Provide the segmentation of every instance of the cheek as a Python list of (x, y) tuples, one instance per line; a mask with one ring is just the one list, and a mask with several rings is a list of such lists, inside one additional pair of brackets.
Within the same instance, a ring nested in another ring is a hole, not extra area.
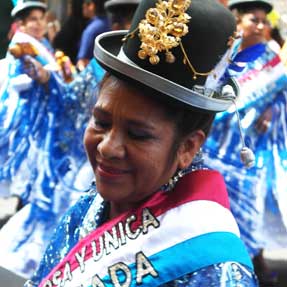
[(245, 38), (250, 36), (251, 34), (252, 36), (252, 29), (249, 27), (245, 27), (244, 32), (243, 34)]
[(137, 178), (135, 184), (137, 189), (146, 194), (146, 195), (151, 193), (159, 189), (163, 185), (168, 182), (168, 181), (172, 176), (176, 170), (176, 166), (170, 160), (167, 154), (159, 152), (152, 157), (151, 156), (141, 157), (141, 160), (137, 164)]
[(31, 24), (31, 26), (30, 24), (27, 28), (27, 32), (33, 36), (36, 37), (40, 36), (39, 35), (39, 28), (36, 26)]
[(94, 133), (93, 128), (89, 127), (88, 127), (85, 132), (84, 136), (84, 140), (83, 140), (86, 151), (89, 157), (93, 154), (95, 153), (97, 146), (97, 139)]
[(43, 31), (45, 28), (45, 23), (43, 21), (39, 21), (37, 22), (33, 22), (29, 25), (29, 29), (33, 31), (38, 32), (38, 33)]
[(242, 29), (244, 34), (249, 33), (250, 29), (251, 31), (252, 26), (250, 22), (246, 20), (244, 21), (240, 24), (241, 29)]
[(33, 30), (35, 30), (37, 27), (36, 23), (32, 22), (30, 22), (28, 26), (28, 29)]
[(169, 167), (172, 155), (171, 146), (168, 142), (164, 142), (166, 143), (163, 145), (149, 146), (147, 149), (143, 150), (138, 150), (133, 152), (134, 156), (135, 164), (137, 164), (140, 171), (144, 172), (148, 175), (152, 174), (156, 174), (157, 172), (161, 173), (164, 169)]

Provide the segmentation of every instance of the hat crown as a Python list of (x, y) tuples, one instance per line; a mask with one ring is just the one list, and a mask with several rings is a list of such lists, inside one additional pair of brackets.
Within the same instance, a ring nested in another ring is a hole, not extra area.
[(229, 77), (228, 70), (231, 61), (234, 57), (239, 46), (235, 33), (236, 29), (236, 22), (232, 13), (216, 0), (143, 0), (139, 5), (134, 15), (130, 30), (127, 35), (125, 31), (114, 31), (99, 35), (96, 39), (94, 52), (97, 59), (106, 69), (115, 74), (128, 80), (137, 82), (156, 90), (166, 96), (185, 103), (196, 108), (208, 111), (223, 111), (232, 104), (232, 99), (228, 96), (223, 97), (220, 92)]
[(235, 9), (257, 8), (262, 8), (268, 13), (273, 9), (273, 5), (272, 5), (271, 1), (267, 0), (230, 0), (228, 3), (228, 7), (231, 9), (237, 8)]
[(14, 7), (11, 12), (11, 16), (14, 17), (18, 15), (21, 12), (29, 8), (40, 8), (44, 10), (48, 9), (47, 8), (47, 6), (44, 0), (12, 0)]
[(30, 2), (28, 3), (34, 2), (36, 4), (40, 3), (38, 2), (45, 4), (45, 1), (43, 0), (31, 0), (33, 1), (29, 0), (12, 0), (12, 3), (14, 7), (18, 5), (23, 5), (25, 3)]
[[(137, 65), (145, 69), (186, 87), (191, 88), (195, 85), (200, 84), (204, 84), (206, 77), (212, 70), (224, 54), (228, 48), (229, 37), (233, 34), (236, 29), (235, 21), (233, 15), (220, 4), (213, 0), (194, 0), (190, 1), (176, 0), (163, 1), (149, 0), (145, 0), (140, 3), (131, 26), (131, 31), (137, 30), (139, 26), (146, 24), (141, 34), (135, 32), (133, 37), (129, 38), (125, 43), (123, 49), (127, 57)], [(152, 46), (152, 49), (157, 50), (157, 56), (160, 62), (155, 65), (151, 64), (148, 58), (143, 60), (139, 55), (139, 51), (141, 51), (143, 46)], [(159, 6), (165, 7), (169, 2), (170, 6), (191, 4), (185, 7), (184, 11), (177, 15), (175, 11), (167, 11)], [(184, 35), (177, 35), (167, 32), (173, 22), (176, 26), (173, 30), (185, 30)], [(173, 63), (165, 61), (166, 51), (170, 52), (174, 55), (175, 59)], [(148, 18), (151, 13), (156, 13), (158, 18), (157, 24), (153, 24)], [(169, 49), (164, 44), (164, 39), (167, 42), (178, 41), (178, 45), (174, 44), (174, 48)], [(147, 42), (143, 43), (143, 38), (147, 38)], [(194, 70), (192, 72), (188, 61), (192, 66)], [(172, 13), (175, 17), (169, 17)], [(161, 52), (159, 46), (163, 47)], [(185, 60), (184, 53), (187, 56)], [(144, 35), (145, 33), (151, 35)]]

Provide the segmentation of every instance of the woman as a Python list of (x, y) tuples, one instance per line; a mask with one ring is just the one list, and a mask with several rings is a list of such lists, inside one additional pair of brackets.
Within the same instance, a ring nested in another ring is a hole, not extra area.
[(79, 71), (83, 71), (93, 57), (93, 41), (96, 36), (102, 33), (110, 30), (108, 19), (105, 12), (104, 6), (105, 0), (83, 0), (82, 11), (84, 17), (88, 19), (87, 25), (83, 31), (81, 37), (79, 48), (77, 55), (77, 61), (76, 65)]
[[(0, 180), (9, 180), (14, 176), (13, 172), (18, 169), (19, 164), (21, 163), (27, 152), (27, 138), (31, 127), (27, 129), (27, 121), (21, 121), (22, 116), (30, 109), (27, 104), (27, 99), (32, 92), (35, 95), (42, 92), (43, 88), (39, 85), (35, 86), (31, 79), (24, 74), (23, 67), (23, 58), (24, 54), (20, 55), (22, 50), (20, 49), (19, 57), (15, 57), (11, 53), (7, 52), (6, 60), (8, 64), (8, 76), (2, 87), (0, 96), (1, 106), (0, 114), (1, 120), (1, 144), (1, 157)], [(25, 43), (31, 43), (35, 49), (30, 49), (26, 44), (26, 53), (32, 54), (37, 57), (38, 61), (44, 65), (48, 64), (56, 67), (56, 63), (51, 53), (52, 49), (48, 42), (44, 37), (46, 30), (45, 14), (46, 6), (44, 3), (36, 1), (27, 6), (21, 3), (12, 10), (12, 16), (17, 23), (18, 29), (14, 35), (9, 46), (14, 50), (21, 45), (25, 45)], [(13, 135), (15, 139), (13, 144), (10, 142)], [(32, 109), (38, 108), (36, 102)], [(12, 160), (10, 154), (15, 154)]]
[(73, 64), (76, 64), (76, 58), (79, 47), (81, 35), (86, 25), (87, 20), (83, 18), (82, 7), (82, 0), (74, 0), (70, 2), (70, 9), (68, 9), (69, 13), (67, 18), (63, 24), (62, 28), (56, 35), (52, 43), (55, 49), (63, 51), (71, 60)]
[[(239, 225), (242, 237), (254, 262), (261, 262), (257, 272), (262, 286), (274, 286), (273, 278), (269, 278), (268, 273), (263, 263), (262, 250), (266, 246), (270, 248), (286, 247), (287, 214), (286, 205), (286, 184), (281, 181), (286, 177), (286, 113), (286, 99), (287, 77), (283, 66), (277, 54), (269, 47), (264, 38), (267, 22), (267, 13), (271, 11), (272, 7), (268, 1), (248, 1), (236, 0), (228, 3), (238, 19), (238, 29), (243, 32), (241, 50), (235, 58), (233, 62), (247, 62), (243, 71), (235, 76), (239, 84), (241, 92), (237, 104), (243, 131), (245, 135), (245, 144), (255, 152), (255, 166), (247, 171), (237, 160), (242, 146), (241, 139), (242, 134), (238, 128), (237, 116), (231, 110), (217, 116), (210, 136), (205, 145), (207, 156), (206, 163), (209, 167), (221, 170), (225, 178), (229, 195), (231, 200), (231, 208)], [(222, 129), (226, 130), (225, 134), (219, 133)]]
[[(232, 14), (219, 3), (208, 0), (180, 1), (152, 1), (141, 1), (134, 17), (130, 32), (122, 31), (104, 33), (96, 38), (95, 57), (108, 71), (101, 85), (97, 102), (93, 110), (93, 116), (86, 130), (84, 141), (90, 163), (95, 173), (96, 181), (89, 192), (63, 218), (32, 281), (27, 282), (26, 286), (172, 286), (233, 286), (237, 284), (244, 286), (257, 286), (247, 252), (239, 238), (235, 221), (228, 209), (228, 201), (222, 178), (219, 173), (204, 168), (198, 152), (206, 137), (216, 111), (222, 111), (231, 104), (233, 100), (221, 98), (221, 76), (229, 64), (227, 56), (232, 56), (231, 50), (227, 51), (229, 39), (236, 28)], [(210, 35), (210, 42), (217, 40), (217, 46), (206, 45), (205, 35)], [(150, 50), (149, 59), (143, 60), (144, 53)], [(125, 41), (118, 57), (124, 35)], [(158, 39), (163, 40), (159, 46)], [(155, 31), (157, 37), (152, 37)]]
[[(45, 13), (47, 5), (40, 1), (19, 1), (12, 11), (12, 15), (19, 23), (19, 30), (13, 37), (7, 57), (9, 64), (9, 75), (1, 90), (0, 109), (0, 156), (1, 160), (0, 173), (0, 182), (10, 182), (10, 194), (16, 196), (18, 200), (13, 202), (16, 210), (19, 205), (24, 206), (1, 230), (0, 235), (1, 246), (0, 265), (7, 269), (24, 277), (30, 277), (35, 270), (41, 255), (50, 238), (52, 231), (57, 224), (58, 220), (73, 200), (77, 199), (80, 194), (73, 186), (75, 176), (79, 168), (86, 158), (81, 138), (83, 132), (80, 128), (83, 124), (79, 116), (75, 121), (75, 114), (86, 109), (85, 103), (80, 104), (73, 94), (62, 94), (59, 75), (54, 70), (56, 63), (51, 50), (47, 49), (44, 37), (46, 30)], [(38, 71), (35, 75), (34, 65), (31, 72), (38, 81), (27, 76), (26, 57), (31, 51), (32, 55), (28, 61), (33, 63), (37, 59), (49, 72)], [(19, 48), (24, 49), (24, 55), (17, 58), (11, 54), (16, 55)], [(32, 48), (27, 43), (32, 44)], [(50, 79), (49, 83), (44, 84)]]

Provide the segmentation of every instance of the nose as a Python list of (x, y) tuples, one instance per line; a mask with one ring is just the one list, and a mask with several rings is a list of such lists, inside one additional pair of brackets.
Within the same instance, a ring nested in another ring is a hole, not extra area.
[(47, 26), (47, 23), (45, 19), (43, 18), (37, 18), (36, 21), (37, 25), (41, 26), (44, 27), (42, 26)]
[(119, 133), (115, 131), (111, 130), (110, 131), (103, 135), (102, 139), (100, 141), (97, 146), (97, 150), (102, 158), (107, 159), (121, 159), (125, 157), (125, 148), (123, 136)]
[(262, 21), (257, 24), (257, 28), (261, 30), (265, 28), (265, 25)]

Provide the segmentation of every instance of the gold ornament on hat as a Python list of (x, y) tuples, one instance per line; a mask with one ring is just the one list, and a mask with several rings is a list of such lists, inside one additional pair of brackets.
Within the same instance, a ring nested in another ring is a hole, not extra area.
[(147, 10), (145, 19), (140, 22), (138, 27), (139, 31), (139, 36), (142, 43), (140, 47), (141, 49), (138, 53), (139, 58), (144, 59), (148, 57), (151, 64), (158, 64), (160, 60), (158, 53), (165, 51), (167, 62), (172, 63), (176, 60), (170, 49), (179, 46), (180, 38), (188, 33), (188, 26), (185, 24), (189, 22), (190, 16), (185, 12), (191, 3), (191, 1), (176, 0), (162, 1), (161, 0), (156, 4), (156, 8), (151, 8)]
[(183, 54), (183, 63), (189, 67), (193, 74), (193, 78), (195, 79), (199, 76), (208, 76), (212, 71), (205, 73), (201, 73), (196, 71), (188, 57), (181, 40), (182, 37), (186, 35), (189, 31), (187, 24), (191, 18), (187, 13), (185, 13), (191, 4), (191, 0), (159, 0), (157, 3), (155, 8), (148, 9), (145, 15), (145, 19), (141, 20), (137, 28), (126, 36), (123, 40), (124, 42), (129, 38), (133, 38), (136, 32), (138, 32), (141, 42), (140, 49), (138, 52), (138, 57), (143, 60), (147, 58), (152, 65), (157, 65), (160, 61), (159, 52), (165, 52), (165, 61), (168, 63), (174, 63), (177, 59), (170, 50), (175, 47), (179, 46)]

